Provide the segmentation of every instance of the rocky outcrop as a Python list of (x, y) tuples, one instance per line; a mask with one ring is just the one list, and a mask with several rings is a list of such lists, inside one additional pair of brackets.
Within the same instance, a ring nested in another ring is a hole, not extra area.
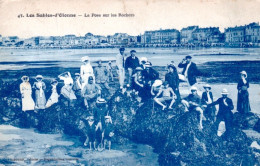
[[(162, 111), (161, 107), (157, 105), (151, 100), (145, 103), (140, 104), (135, 96), (128, 96), (118, 91), (108, 100), (108, 107), (109, 113), (112, 117), (115, 128), (115, 137), (112, 139), (118, 143), (126, 143), (128, 139), (133, 140), (134, 142), (151, 145), (159, 155), (159, 161), (160, 165), (228, 165), (253, 165), (259, 162), (256, 158), (256, 153), (253, 153), (250, 147), (252, 140), (248, 139), (242, 129), (254, 128), (258, 131), (259, 118), (252, 114), (245, 116), (234, 114), (234, 128), (230, 133), (225, 132), (221, 137), (217, 136), (217, 129), (215, 125), (207, 121), (203, 122), (204, 129), (199, 131), (199, 117), (198, 112), (194, 111), (184, 112), (184, 107), (180, 104), (175, 104), (173, 110), (167, 110)], [(25, 113), (21, 111), (21, 107), (19, 93), (11, 93), (13, 94), (1, 93), (6, 95), (1, 98), (1, 123), (14, 125), (20, 127), (35, 127), (38, 131), (46, 133), (63, 133), (71, 135), (83, 136), (82, 131), (78, 128), (80, 118), (86, 115), (86, 110), (81, 105), (81, 103), (76, 103), (74, 107), (67, 107), (62, 100), (56, 104), (45, 110), (39, 110), (36, 114), (34, 111)]]

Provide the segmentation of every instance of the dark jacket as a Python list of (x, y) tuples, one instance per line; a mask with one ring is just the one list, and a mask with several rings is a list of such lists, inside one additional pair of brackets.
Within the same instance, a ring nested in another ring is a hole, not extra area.
[(193, 102), (199, 105), (201, 104), (201, 100), (199, 96), (200, 95), (196, 95), (190, 94), (185, 98), (183, 99), (189, 102)]
[(133, 70), (137, 68), (136, 67), (140, 66), (138, 57), (135, 57), (133, 60), (132, 56), (130, 56), (126, 58), (125, 65), (125, 69), (132, 68)]
[(249, 82), (247, 78), (246, 81), (247, 82), (245, 85), (242, 79), (239, 79), (237, 87), (238, 90), (242, 90), (242, 87), (245, 86), (248, 88), (249, 88)]
[(157, 79), (159, 79), (159, 73), (155, 70), (152, 68), (150, 68), (148, 73), (146, 69), (142, 71), (142, 76), (143, 74), (144, 82), (147, 84), (150, 80), (152, 82), (156, 80)]
[(223, 101), (224, 98), (222, 97), (220, 98), (216, 101), (210, 104), (209, 105), (209, 106), (213, 106), (218, 104), (219, 106), (218, 116), (219, 115), (223, 115), (233, 113), (230, 111), (234, 109), (234, 105), (233, 104), (232, 99), (228, 98), (227, 96), (226, 100), (226, 104), (227, 102), (228, 106), (225, 105)]
[(175, 71), (172, 73), (170, 73), (170, 72), (165, 75), (165, 81), (167, 81), (168, 82), (170, 87), (174, 90), (176, 90), (176, 88), (179, 88), (179, 79), (178, 75), (177, 70), (173, 70)]
[[(188, 69), (187, 75), (189, 84), (192, 86), (193, 85), (197, 82), (196, 79), (196, 75), (197, 77), (200, 73), (197, 68), (196, 64), (192, 62), (191, 63)], [(185, 72), (188, 64), (185, 64), (179, 63), (178, 67), (181, 68), (183, 68), (182, 74), (184, 75)]]
[[(208, 99), (207, 92), (203, 92), (202, 94), (202, 98), (201, 101), (202, 105), (207, 105), (206, 101), (207, 103), (208, 101)], [(212, 101), (213, 103), (213, 95), (211, 91), (210, 90), (209, 94)]]

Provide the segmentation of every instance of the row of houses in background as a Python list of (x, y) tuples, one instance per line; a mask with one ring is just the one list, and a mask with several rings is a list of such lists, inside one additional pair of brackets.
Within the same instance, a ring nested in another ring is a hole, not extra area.
[(167, 46), (235, 46), (243, 47), (248, 46), (260, 46), (260, 28), (259, 23), (254, 22), (247, 25), (243, 26), (230, 27), (225, 29), (224, 33), (221, 33), (218, 27), (201, 28), (198, 26), (191, 26), (184, 28), (179, 31), (175, 29), (163, 29), (151, 31), (145, 31), (144, 34), (136, 36), (131, 36), (126, 33), (117, 33), (113, 35), (106, 36), (94, 35), (92, 33), (88, 33), (84, 36), (67, 35), (63, 36), (57, 36), (43, 37), (39, 36), (26, 39), (21, 39), (16, 36), (4, 37), (0, 36), (0, 46), (9, 47), (43, 47), (76, 48), (99, 47), (115, 47), (125, 45), (123, 46), (134, 47)]

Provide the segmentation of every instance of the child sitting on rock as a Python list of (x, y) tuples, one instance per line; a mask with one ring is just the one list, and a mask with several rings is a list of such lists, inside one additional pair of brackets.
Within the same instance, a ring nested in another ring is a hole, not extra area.
[[(165, 81), (162, 86), (162, 87), (159, 91), (157, 95), (155, 96), (154, 100), (155, 102), (163, 107), (162, 109), (163, 111), (166, 107), (167, 106), (162, 103), (163, 102), (167, 101), (171, 101), (171, 102), (169, 106), (169, 109), (172, 109), (172, 106), (175, 102), (176, 96), (172, 88), (170, 86), (169, 88), (169, 83), (166, 81)], [(162, 97), (158, 97), (161, 95), (162, 93)]]

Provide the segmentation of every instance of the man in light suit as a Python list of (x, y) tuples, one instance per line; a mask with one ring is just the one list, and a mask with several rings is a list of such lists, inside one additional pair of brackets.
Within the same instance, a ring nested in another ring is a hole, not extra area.
[(196, 76), (200, 74), (200, 73), (197, 68), (196, 64), (193, 62), (191, 62), (192, 57), (190, 56), (186, 56), (178, 66), (179, 68), (183, 68), (182, 75), (179, 76), (180, 79), (184, 81), (188, 81), (189, 85), (192, 86), (197, 83), (196, 79)]

